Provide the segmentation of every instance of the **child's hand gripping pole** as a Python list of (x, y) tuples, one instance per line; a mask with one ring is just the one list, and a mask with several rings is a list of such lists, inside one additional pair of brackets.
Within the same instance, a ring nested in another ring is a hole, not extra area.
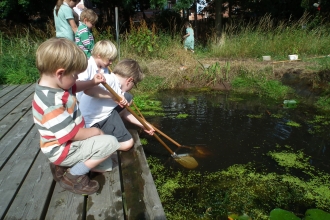
[[(129, 106), (125, 105), (125, 108), (141, 123), (147, 130), (151, 130), (150, 128), (143, 119), (138, 116)], [(121, 98), (107, 83), (103, 82), (102, 81), (103, 86), (117, 99), (120, 103)], [(174, 158), (178, 156), (164, 143), (156, 133), (154, 133), (153, 136), (169, 151)]]

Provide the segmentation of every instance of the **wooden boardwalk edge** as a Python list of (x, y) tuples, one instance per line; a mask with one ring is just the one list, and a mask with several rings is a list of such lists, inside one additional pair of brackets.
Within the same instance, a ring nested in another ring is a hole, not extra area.
[(33, 123), (31, 104), (33, 96), (33, 84), (19, 85), (0, 85), (0, 190), (1, 194), (0, 211), (0, 220), (33, 219), (60, 219), (79, 219), (84, 220), (88, 219), (99, 220), (109, 219), (128, 220), (160, 220), (167, 219), (152, 177), (137, 131), (129, 128), (135, 143), (134, 148), (126, 152), (118, 152), (111, 156), (114, 166), (112, 171), (101, 174), (92, 174), (91, 178), (97, 180), (101, 186), (99, 192), (89, 196), (74, 194), (63, 189), (53, 179), (49, 166), (49, 161), (40, 150), (39, 143), (39, 134)]

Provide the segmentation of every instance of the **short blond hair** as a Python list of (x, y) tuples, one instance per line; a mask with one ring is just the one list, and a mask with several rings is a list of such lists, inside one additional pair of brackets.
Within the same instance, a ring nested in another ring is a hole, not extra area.
[(116, 59), (117, 55), (117, 50), (115, 45), (109, 40), (101, 40), (96, 43), (92, 51), (92, 56), (100, 56), (101, 59), (108, 59), (112, 61), (113, 61)]
[(95, 24), (98, 20), (98, 15), (91, 9), (86, 9), (82, 11), (80, 15), (80, 21), (83, 22), (84, 20), (85, 19), (93, 24)]
[(126, 78), (132, 77), (133, 78), (135, 82), (139, 82), (143, 80), (144, 76), (144, 75), (138, 62), (132, 59), (124, 59), (117, 63), (117, 64), (113, 70), (113, 73), (116, 74), (120, 75), (121, 77)]
[(74, 72), (82, 72), (86, 70), (88, 63), (87, 58), (85, 54), (74, 42), (69, 40), (65, 38), (51, 38), (41, 44), (38, 48), (36, 52), (36, 66), (40, 74), (53, 74), (57, 70), (61, 68), (65, 69), (65, 75), (70, 74)]

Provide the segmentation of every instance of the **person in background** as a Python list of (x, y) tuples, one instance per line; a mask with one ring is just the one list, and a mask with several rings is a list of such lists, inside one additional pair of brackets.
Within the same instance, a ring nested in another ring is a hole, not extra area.
[(184, 47), (186, 51), (187, 49), (194, 53), (194, 32), (190, 23), (187, 21), (184, 26), (185, 26), (186, 30), (186, 34), (183, 36), (184, 42)]
[(89, 9), (85, 9), (81, 14), (80, 19), (80, 24), (77, 31), (75, 35), (75, 41), (78, 46), (83, 50), (89, 60), (91, 53), (94, 47), (94, 39), (93, 35), (91, 31), (92, 27), (94, 26), (98, 19), (97, 15), (93, 10)]
[(85, 9), (84, 2), (85, 1), (81, 0), (75, 7), (73, 7), (74, 12), (78, 15), (78, 20), (80, 20), (80, 16), (83, 10)]
[(78, 0), (58, 0), (56, 5), (54, 9), (54, 17), (56, 33), (56, 37), (61, 37), (66, 38), (72, 41), (76, 41), (75, 40), (74, 36), (77, 30), (77, 26), (74, 20), (73, 10), (72, 8), (77, 4)]

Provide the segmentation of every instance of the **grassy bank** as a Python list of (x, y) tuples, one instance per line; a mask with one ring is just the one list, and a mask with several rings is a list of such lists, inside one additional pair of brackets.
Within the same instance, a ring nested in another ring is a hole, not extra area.
[[(270, 55), (273, 60), (287, 60), (287, 55), (295, 53), (299, 55), (299, 68), (309, 71), (314, 88), (324, 84), (318, 73), (330, 71), (330, 58), (325, 55), (330, 54), (330, 48), (329, 25), (322, 25), (312, 28), (312, 19), (306, 16), (295, 22), (281, 22), (276, 24), (267, 16), (257, 23), (232, 23), (227, 25), (221, 39), (217, 41), (214, 36), (209, 36), (208, 46), (202, 47), (197, 40), (195, 54), (183, 50), (179, 34), (164, 33), (154, 25), (148, 27), (145, 22), (141, 22), (140, 26), (133, 26), (130, 34), (126, 33), (120, 36), (120, 42), (116, 45), (120, 50), (120, 59), (131, 58), (138, 60), (146, 75), (145, 80), (139, 84), (139, 89), (134, 91), (137, 94), (152, 91), (156, 92), (162, 89), (197, 87), (206, 87), (235, 90), (241, 92), (255, 93), (259, 95), (276, 99), (283, 99), (293, 92), (290, 88), (281, 84), (279, 79), (287, 69), (296, 68), (293, 63), (272, 64), (261, 60), (263, 55)], [(55, 35), (54, 26), (50, 21), (43, 28), (27, 27), (14, 27), (2, 28), (0, 34), (0, 63), (2, 67), (0, 71), (0, 84), (20, 84), (34, 82), (39, 78), (34, 64), (36, 47), (43, 41)], [(96, 40), (109, 39), (115, 42), (111, 27), (93, 29)], [(330, 102), (327, 91), (322, 98), (321, 107)], [(321, 60), (320, 56), (325, 56)]]

